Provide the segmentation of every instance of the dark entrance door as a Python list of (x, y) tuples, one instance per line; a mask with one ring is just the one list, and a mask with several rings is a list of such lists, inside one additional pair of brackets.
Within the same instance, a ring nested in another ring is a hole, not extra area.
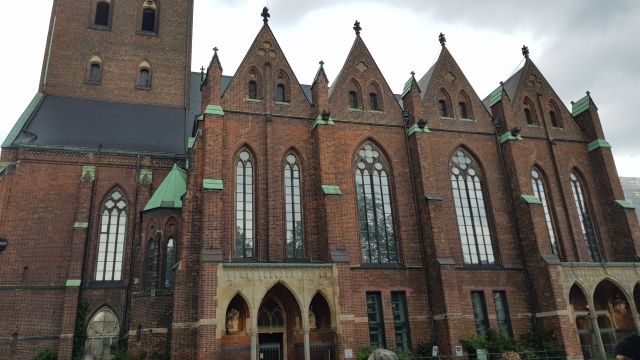
[(258, 359), (263, 360), (283, 360), (283, 333), (265, 333), (263, 334), (259, 334), (259, 346)]

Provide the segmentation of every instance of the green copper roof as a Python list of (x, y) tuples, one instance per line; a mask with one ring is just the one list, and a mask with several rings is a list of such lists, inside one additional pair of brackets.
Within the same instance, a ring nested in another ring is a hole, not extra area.
[(186, 172), (175, 164), (172, 169), (162, 182), (151, 198), (145, 206), (143, 211), (146, 211), (159, 208), (182, 208), (182, 202), (181, 198), (186, 192)]
[(590, 152), (598, 148), (611, 148), (611, 146), (606, 140), (602, 139), (597, 139), (588, 144), (587, 147), (588, 151)]
[(591, 96), (587, 95), (582, 98), (576, 102), (572, 104), (572, 116), (575, 117), (589, 109), (590, 105), (590, 97)]
[(526, 203), (531, 204), (535, 204), (542, 205), (542, 202), (536, 196), (532, 195), (521, 195), (521, 197)]
[(401, 94), (402, 99), (411, 89), (414, 79), (413, 75), (409, 80), (406, 81), (404, 86), (402, 96)]
[(495, 89), (489, 96), (489, 107), (491, 107), (500, 101), (501, 101), (502, 97), (503, 86), (501, 85)]

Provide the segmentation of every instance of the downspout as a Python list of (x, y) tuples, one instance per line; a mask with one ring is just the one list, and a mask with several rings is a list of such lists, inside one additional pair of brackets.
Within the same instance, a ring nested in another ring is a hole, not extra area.
[(412, 199), (416, 216), (419, 239), (422, 255), (421, 257), (423, 270), (425, 279), (425, 285), (427, 294), (428, 318), (433, 340), (436, 344), (438, 338), (434, 321), (433, 301), (429, 289), (430, 280), (427, 268), (426, 251), (424, 242), (426, 241), (421, 223), (420, 209), (416, 195), (415, 175), (411, 168), (412, 160), (408, 140), (407, 129), (408, 131), (408, 114), (406, 120), (403, 112), (404, 127), (403, 129), (404, 133), (405, 147), (410, 168), (409, 170), (412, 193), (413, 194)]
[(140, 218), (138, 212), (138, 182), (140, 171), (140, 154), (138, 154), (136, 161), (136, 169), (134, 181), (135, 185), (134, 190), (134, 200), (132, 208), (134, 212), (135, 221), (131, 231), (132, 232), (131, 237), (132, 241), (131, 246), (131, 254), (129, 264), (129, 275), (127, 281), (127, 286), (125, 295), (124, 312), (124, 317), (125, 319), (122, 331), (123, 331), (121, 341), (126, 350), (128, 347), (128, 334), (130, 327), (131, 315), (129, 310), (132, 297), (132, 289), (134, 270), (134, 264), (137, 257), (136, 244), (136, 235), (140, 233)]

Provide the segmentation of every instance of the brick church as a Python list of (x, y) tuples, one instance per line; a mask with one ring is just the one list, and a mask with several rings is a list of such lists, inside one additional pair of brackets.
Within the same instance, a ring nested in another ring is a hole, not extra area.
[(109, 359), (119, 351), (173, 359), (351, 359), (363, 348), (415, 349), (424, 344), (437, 344), (442, 355), (454, 356), (463, 338), (493, 329), (516, 339), (536, 323), (553, 332), (569, 359), (592, 359), (608, 353), (627, 334), (640, 331), (640, 232), (633, 206), (625, 201), (609, 145), (604, 136), (595, 101), (588, 93), (567, 109), (523, 46), (524, 66), (483, 99), (475, 92), (440, 35), (440, 56), (426, 74), (408, 79), (401, 94), (394, 95), (366, 45), (359, 23), (344, 32), (355, 39), (340, 72), (332, 79), (320, 63), (315, 78), (299, 82), (270, 27), (267, 8), (252, 28), (257, 35), (233, 76), (225, 75), (217, 52), (202, 73), (191, 73), (193, 0), (54, 0), (39, 90), (2, 145), (0, 168), (0, 358), (29, 360), (42, 349), (54, 349), (62, 359)]

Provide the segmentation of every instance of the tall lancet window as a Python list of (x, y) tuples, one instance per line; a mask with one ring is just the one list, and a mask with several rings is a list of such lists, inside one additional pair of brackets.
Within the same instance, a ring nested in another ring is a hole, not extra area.
[(302, 215), (301, 192), (300, 168), (296, 155), (290, 154), (285, 158), (284, 173), (285, 212), (286, 214), (286, 233), (287, 251), (286, 256), (290, 259), (301, 259), (304, 257), (303, 246), (303, 224)]
[(126, 234), (127, 208), (127, 204), (122, 194), (119, 190), (114, 190), (104, 204), (102, 209), (96, 272), (96, 281), (117, 281), (121, 280), (122, 268)]
[(386, 160), (379, 149), (368, 141), (358, 151), (355, 162), (355, 178), (358, 216), (362, 261), (366, 263), (393, 263), (397, 262), (396, 238), (395, 234), (388, 173), (388, 166)]
[(460, 149), (455, 152), (450, 162), (451, 179), (458, 226), (460, 235), (463, 254), (465, 264), (494, 264), (495, 260), (484, 197), (482, 181), (474, 159), (465, 151)]
[(247, 149), (242, 149), (238, 156), (236, 166), (236, 219), (235, 242), (235, 258), (252, 258), (254, 255), (254, 234), (253, 205), (254, 201), (253, 180), (254, 168), (251, 154)]
[(547, 195), (542, 177), (538, 169), (534, 168), (531, 172), (532, 178), (532, 185), (535, 196), (541, 201), (544, 211), (545, 219), (547, 228), (552, 250), (555, 255), (559, 256), (558, 244), (557, 243), (552, 216)]
[(586, 243), (589, 256), (591, 261), (596, 262), (601, 261), (601, 257), (590, 209), (585, 196), (583, 185), (575, 171), (570, 174), (571, 186), (581, 228)]

